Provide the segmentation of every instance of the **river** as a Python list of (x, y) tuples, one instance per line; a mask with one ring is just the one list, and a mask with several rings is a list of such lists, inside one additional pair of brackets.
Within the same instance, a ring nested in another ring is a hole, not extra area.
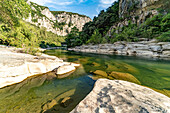
[[(43, 106), (50, 101), (54, 99), (58, 102), (57, 103), (52, 110), (58, 113), (66, 113), (70, 111), (93, 89), (94, 84), (97, 79), (102, 77), (92, 75), (91, 72), (94, 72), (96, 70), (102, 70), (108, 73), (114, 71), (120, 72), (129, 73), (136, 77), (140, 81), (142, 85), (156, 89), (161, 91), (165, 91), (170, 92), (170, 61), (164, 60), (160, 60), (143, 58), (128, 56), (103, 55), (82, 53), (70, 52), (63, 50), (49, 50), (44, 52), (47, 54), (54, 55), (66, 61), (78, 63), (82, 65), (75, 72), (69, 75), (59, 76), (56, 77), (54, 73), (49, 73), (29, 78), (21, 83), (6, 87), (0, 90), (0, 113), (6, 113), (4, 112), (11, 113), (38, 113), (43, 112)], [(73, 101), (68, 107), (62, 107), (60, 104), (61, 100), (66, 97), (71, 97)]]

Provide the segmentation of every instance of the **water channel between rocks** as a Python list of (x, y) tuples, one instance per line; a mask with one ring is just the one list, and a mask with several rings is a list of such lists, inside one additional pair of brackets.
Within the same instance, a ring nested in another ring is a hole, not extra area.
[[(147, 59), (136, 57), (119, 56), (109, 55), (102, 55), (82, 53), (69, 52), (64, 50), (49, 50), (44, 52), (47, 54), (54, 55), (66, 61), (78, 63), (82, 64), (75, 72), (68, 76), (69, 75), (60, 76), (56, 77), (54, 73), (49, 73), (33, 77), (26, 80), (18, 84), (7, 87), (0, 89), (0, 113), (6, 113), (4, 112), (15, 113), (38, 113), (43, 112), (44, 105), (53, 100), (56, 100), (56, 105), (51, 109), (57, 113), (66, 113), (70, 111), (90, 92), (93, 88), (96, 78), (103, 78), (100, 76), (94, 76), (89, 73), (97, 70), (101, 70), (105, 71), (109, 73), (113, 71), (120, 72), (129, 73), (136, 77), (140, 81), (142, 85), (163, 91), (170, 92), (170, 61), (160, 60)], [(64, 107), (60, 104), (63, 98), (71, 96), (72, 102), (68, 107)]]

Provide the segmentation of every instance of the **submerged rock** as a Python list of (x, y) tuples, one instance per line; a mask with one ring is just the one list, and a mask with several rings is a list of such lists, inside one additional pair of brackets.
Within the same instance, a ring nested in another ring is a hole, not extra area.
[(54, 100), (52, 100), (49, 102), (48, 102), (42, 106), (43, 111), (46, 111), (50, 109), (57, 104), (57, 101), (53, 99)]
[(116, 79), (123, 80), (135, 83), (140, 84), (141, 84), (139, 80), (138, 80), (132, 75), (128, 73), (124, 73), (118, 72), (113, 71), (111, 74), (108, 75)]
[(128, 81), (131, 82), (139, 84), (141, 84), (139, 80), (138, 80), (132, 75), (128, 73), (125, 73), (113, 71), (109, 74), (108, 75), (105, 71), (99, 70), (97, 70), (92, 73), (96, 76), (90, 77), (95, 80), (96, 80), (100, 78), (107, 78), (113, 80), (115, 79)]
[(95, 87), (87, 97), (79, 103), (76, 108), (71, 111), (71, 113), (154, 113), (169, 113), (170, 111), (170, 99), (166, 96), (154, 91), (154, 90), (129, 82), (118, 80), (99, 79), (95, 84)]
[(96, 67), (102, 66), (98, 63), (94, 62), (92, 64)]
[(102, 76), (107, 78), (108, 76), (108, 75), (105, 71), (99, 70), (95, 70), (97, 71), (93, 72), (93, 74)]
[[(41, 113), (67, 113), (69, 108), (71, 110), (75, 107), (75, 103), (71, 103), (73, 102), (73, 99), (70, 97), (75, 94), (76, 89), (72, 89), (70, 90), (69, 90), (65, 92), (64, 92), (53, 99), (54, 101), (55, 102), (49, 101), (45, 103), (47, 104), (45, 104), (41, 107), (42, 109), (41, 108)], [(49, 104), (53, 106), (49, 107), (48, 106)], [(57, 102), (56, 104), (54, 103)], [(74, 99), (75, 101), (75, 98)]]
[(108, 71), (114, 71), (112, 70), (116, 71), (132, 73), (134, 74), (139, 73), (138, 70), (139, 69), (137, 69), (133, 66), (123, 62), (117, 62), (111, 63), (113, 62), (109, 63), (111, 62), (107, 62), (108, 66), (109, 67), (105, 70)]
[(64, 107), (70, 106), (69, 105), (73, 100), (72, 101), (71, 97), (65, 97), (61, 102), (61, 104), (60, 105)]

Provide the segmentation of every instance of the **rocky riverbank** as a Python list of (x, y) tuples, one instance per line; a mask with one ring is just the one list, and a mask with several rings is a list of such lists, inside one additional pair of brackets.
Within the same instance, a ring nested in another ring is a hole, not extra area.
[(66, 62), (62, 62), (64, 61), (54, 56), (50, 56), (48, 55), (42, 54), (39, 56), (35, 56), (27, 54), (21, 53), (17, 53), (17, 51), (18, 49), (12, 47), (0, 46), (0, 88), (2, 88), (6, 86), (21, 82), (22, 81), (31, 76), (46, 73), (51, 71), (55, 71), (55, 74), (58, 75), (66, 74), (66, 73), (74, 71), (79, 65), (79, 64), (72, 63)]
[(144, 41), (134, 42), (123, 42), (125, 41), (120, 42), (116, 42), (113, 44), (106, 44), (92, 45), (88, 45), (78, 46), (74, 48), (69, 48), (68, 50), (80, 52), (94, 53), (105, 54), (113, 54), (122, 55), (135, 56), (139, 56), (155, 58), (166, 59), (170, 59), (170, 42), (157, 42), (157, 40), (152, 40), (148, 41), (147, 39), (142, 40)]
[(95, 87), (87, 97), (79, 103), (79, 105), (70, 113), (80, 113), (78, 112), (85, 113), (153, 113), (151, 112), (158, 113), (169, 113), (170, 111), (170, 98), (167, 97), (163, 95), (148, 88), (132, 83), (124, 81), (118, 80), (99, 79), (95, 84)]

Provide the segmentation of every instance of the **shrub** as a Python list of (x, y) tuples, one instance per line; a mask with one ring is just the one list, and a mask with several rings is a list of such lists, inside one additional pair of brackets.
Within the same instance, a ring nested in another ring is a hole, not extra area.
[[(45, 28), (41, 28), (41, 29), (28, 23), (22, 22), (24, 21), (19, 21), (19, 26), (16, 26), (12, 28), (10, 27), (6, 24), (1, 24), (0, 27), (0, 44), (10, 45), (11, 46), (22, 47), (27, 48), (34, 47), (36, 48), (40, 46), (41, 47), (47, 47), (47, 45), (52, 46), (61, 46), (61, 42), (65, 41), (64, 40), (64, 37), (58, 36), (55, 34), (51, 32), (47, 32)], [(27, 52), (31, 51), (35, 51), (32, 49), (31, 49)]]
[(100, 34), (98, 29), (96, 29), (91, 37), (87, 42), (89, 45), (89, 43), (94, 44), (99, 44), (103, 41), (104, 41), (101, 34)]
[(161, 29), (162, 31), (166, 31), (170, 30), (170, 13), (168, 14), (163, 17), (160, 25), (161, 25)]
[(170, 30), (168, 31), (163, 33), (158, 37), (156, 38), (160, 41), (167, 42), (170, 42)]

